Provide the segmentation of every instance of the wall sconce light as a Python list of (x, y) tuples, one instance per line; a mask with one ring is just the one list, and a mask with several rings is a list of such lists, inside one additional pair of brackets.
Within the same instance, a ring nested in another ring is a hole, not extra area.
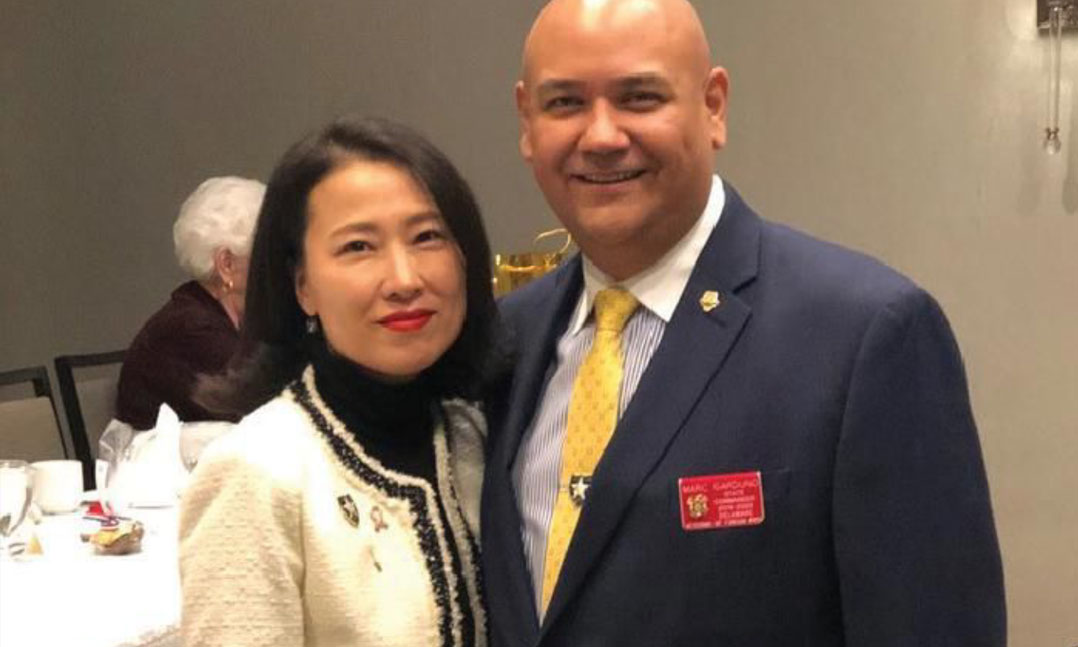
[(1057, 154), (1061, 149), (1061, 141), (1059, 135), (1059, 112), (1061, 73), (1061, 55), (1062, 35), (1063, 29), (1078, 29), (1078, 0), (1037, 0), (1037, 19), (1039, 28), (1048, 32), (1049, 40), (1049, 64), (1047, 122), (1043, 145), (1046, 152), (1051, 155)]

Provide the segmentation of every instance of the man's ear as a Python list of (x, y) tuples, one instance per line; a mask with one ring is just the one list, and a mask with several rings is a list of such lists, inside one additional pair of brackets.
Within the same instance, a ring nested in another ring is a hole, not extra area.
[(704, 92), (704, 98), (710, 124), (711, 142), (713, 149), (718, 150), (725, 146), (727, 138), (726, 116), (727, 110), (727, 101), (729, 86), (729, 77), (725, 69), (721, 67), (714, 67), (709, 72)]
[(521, 154), (526, 161), (531, 162), (533, 154), (530, 137), (528, 95), (523, 81), (518, 81), (514, 89), (515, 99), (520, 127), (520, 134), (519, 147)]
[(301, 264), (295, 271), (294, 280), (294, 286), (296, 298), (301, 308), (307, 316), (314, 316), (318, 313), (314, 306), (307, 284), (305, 270)]

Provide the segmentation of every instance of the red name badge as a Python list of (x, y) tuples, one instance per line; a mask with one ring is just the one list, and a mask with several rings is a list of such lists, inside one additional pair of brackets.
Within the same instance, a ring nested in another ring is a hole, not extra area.
[(682, 527), (686, 530), (699, 530), (760, 525), (765, 517), (761, 476), (759, 471), (682, 478), (678, 480)]

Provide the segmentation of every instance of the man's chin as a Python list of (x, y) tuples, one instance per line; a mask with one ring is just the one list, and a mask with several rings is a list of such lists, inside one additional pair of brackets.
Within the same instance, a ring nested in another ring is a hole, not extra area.
[(573, 218), (574, 226), (566, 226), (574, 234), (574, 238), (582, 248), (590, 244), (608, 247), (630, 244), (644, 236), (648, 219), (637, 211), (616, 206), (608, 208), (591, 208), (577, 212)]

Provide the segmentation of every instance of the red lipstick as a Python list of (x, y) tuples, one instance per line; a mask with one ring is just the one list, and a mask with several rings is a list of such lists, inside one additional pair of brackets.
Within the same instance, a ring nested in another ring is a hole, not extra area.
[(393, 313), (378, 320), (378, 323), (391, 330), (397, 332), (411, 332), (419, 330), (427, 324), (433, 315), (435, 311), (427, 310), (407, 310)]

